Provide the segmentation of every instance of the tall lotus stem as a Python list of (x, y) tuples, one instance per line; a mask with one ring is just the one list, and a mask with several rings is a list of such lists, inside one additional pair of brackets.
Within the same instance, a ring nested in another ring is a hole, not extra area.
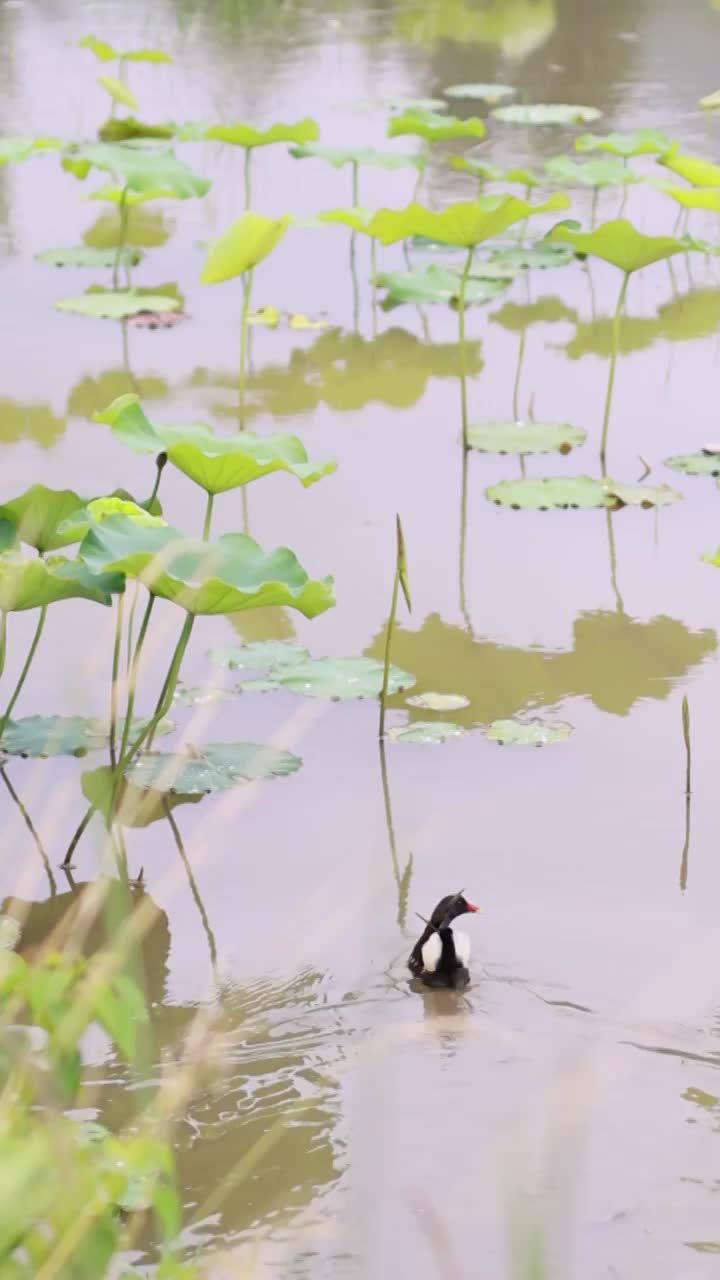
[(357, 160), (352, 160), (352, 207), (357, 208), (359, 204), (359, 181), (358, 164)]
[(246, 275), (244, 282), (243, 305), (241, 317), (240, 356), (239, 401), (239, 420), (240, 430), (244, 429), (245, 412), (244, 407), (247, 349), (247, 341), (248, 321), (253, 275), (253, 268), (250, 268)]
[(5, 712), (0, 722), (0, 739), (1, 739), (29, 672), (33, 660), (44, 628), (47, 612), (47, 604), (40, 609), (40, 615), (31, 644), (18, 680)]
[(245, 147), (244, 168), (245, 204), (245, 211), (249, 210), (251, 205), (251, 160), (252, 152), (251, 148)]
[(385, 732), (385, 718), (389, 676), (391, 647), (396, 615), (399, 589), (401, 586), (408, 611), (411, 611), (411, 604), (404, 537), (399, 515), (396, 515), (396, 559), (390, 610), (386, 631), (383, 678), (380, 700), (379, 737), (382, 742)]
[(627, 271), (624, 275), (623, 282), (618, 298), (613, 319), (612, 332), (612, 347), (607, 386), (602, 429), (600, 458), (603, 475), (606, 473), (607, 438), (619, 342), (621, 313), (631, 273)]
[[(134, 592), (129, 614), (127, 630), (127, 659), (126, 672), (129, 679), (133, 658), (133, 642), (134, 620), (140, 592), (140, 583), (136, 581), (134, 587)], [(152, 491), (146, 505), (149, 511), (157, 496), (163, 471), (167, 463), (167, 453), (163, 451), (155, 457), (156, 475)]]
[(4, 670), (7, 645), (7, 610), (0, 610), (0, 677)]
[(194, 614), (188, 614), (182, 629), (172, 657), (165, 683), (152, 717), (139, 736), (120, 761), (118, 767), (124, 769), (140, 751), (146, 740), (154, 735), (160, 722), (170, 708), (177, 685), (180, 669), (191, 634), (195, 619)]
[(155, 596), (150, 594), (142, 620), (128, 678), (128, 696), (126, 714), (120, 750), (120, 764), (122, 762), (128, 747), (133, 715), (139, 667), (147, 631), (155, 601)]
[(473, 247), (468, 249), (466, 262), (461, 277), (458, 299), (459, 353), (461, 392), (461, 409), (463, 448), (468, 449), (467, 383), (467, 365), (465, 341), (465, 293), (473, 256)]
[(122, 191), (119, 206), (120, 227), (112, 275), (112, 283), (113, 289), (117, 289), (118, 285), (118, 278), (120, 262), (127, 235), (128, 219), (127, 190), (127, 185), (125, 185)]
[(112, 663), (110, 709), (110, 728), (109, 741), (111, 762), (114, 768), (116, 763), (116, 731), (118, 712), (118, 685), (121, 649), (123, 633), (124, 607), (125, 597), (123, 593), (118, 596), (115, 624), (115, 628)]

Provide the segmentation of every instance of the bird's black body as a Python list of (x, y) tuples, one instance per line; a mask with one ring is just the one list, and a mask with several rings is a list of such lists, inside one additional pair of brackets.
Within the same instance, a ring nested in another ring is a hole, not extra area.
[(436, 969), (432, 972), (422, 969), (419, 975), (423, 983), (428, 987), (462, 989), (468, 985), (470, 978), (469, 971), (456, 954), (453, 931), (448, 927), (438, 931), (442, 946), (441, 956)]
[[(456, 952), (455, 941), (451, 925), (452, 921), (466, 912), (475, 912), (479, 909), (464, 897), (462, 893), (446, 895), (436, 906), (422, 934), (413, 948), (408, 960), (408, 965), (412, 973), (420, 978), (427, 986), (456, 988), (466, 986), (469, 980), (468, 969)], [(423, 949), (435, 933), (441, 944), (439, 956), (433, 968), (428, 970), (423, 955)]]

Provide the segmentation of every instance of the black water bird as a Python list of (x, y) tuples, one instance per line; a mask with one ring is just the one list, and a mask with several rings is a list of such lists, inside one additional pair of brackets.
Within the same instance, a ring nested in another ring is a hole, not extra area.
[(479, 908), (464, 897), (462, 892), (444, 896), (436, 906), (422, 934), (413, 948), (408, 960), (408, 965), (412, 973), (420, 978), (425, 985), (432, 987), (463, 988), (469, 983), (470, 940), (466, 935), (451, 928), (452, 921), (462, 914), (478, 912)]

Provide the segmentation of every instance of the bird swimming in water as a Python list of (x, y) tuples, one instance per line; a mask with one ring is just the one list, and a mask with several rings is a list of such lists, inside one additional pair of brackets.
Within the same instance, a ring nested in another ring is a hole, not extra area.
[(408, 965), (412, 973), (420, 978), (425, 985), (432, 987), (464, 988), (469, 982), (470, 939), (464, 934), (451, 929), (452, 921), (462, 914), (478, 912), (479, 908), (464, 897), (462, 892), (444, 896), (434, 909), (425, 929), (413, 948), (408, 960)]

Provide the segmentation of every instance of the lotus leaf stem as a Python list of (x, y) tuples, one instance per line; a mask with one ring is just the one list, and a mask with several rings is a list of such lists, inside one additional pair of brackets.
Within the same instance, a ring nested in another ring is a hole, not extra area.
[(631, 274), (630, 272), (625, 272), (621, 289), (618, 298), (613, 318), (612, 331), (612, 346), (603, 419), (600, 454), (600, 458), (603, 475), (606, 474), (607, 439), (614, 382), (618, 351), (621, 314)]
[(71, 863), (72, 857), (78, 844), (96, 811), (96, 806), (91, 804), (88, 808), (85, 814), (77, 828), (71, 840), (61, 865), (64, 868), (68, 868)]
[(247, 212), (251, 206), (251, 165), (252, 149), (248, 147), (245, 148), (244, 165), (245, 206)]
[(47, 854), (37, 830), (26, 808), (7, 775), (4, 767), (0, 767), (0, 775), (10, 795), (17, 807), (34, 842), (42, 861), (48, 881), (51, 898), (57, 894), (57, 886)]
[(142, 620), (128, 678), (128, 694), (126, 714), (119, 756), (119, 764), (123, 761), (127, 750), (131, 729), (137, 684), (138, 672), (144, 644), (148, 627), (154, 606), (155, 596), (150, 594)]
[(253, 275), (253, 267), (247, 272), (244, 282), (243, 304), (241, 317), (239, 398), (239, 420), (240, 430), (244, 430), (244, 421), (245, 417), (244, 406), (246, 371), (248, 322)]
[(203, 540), (207, 541), (209, 537), (213, 510), (214, 497), (214, 493), (208, 493), (203, 529)]
[(128, 222), (127, 187), (127, 183), (123, 188), (119, 204), (119, 208), (120, 226), (115, 258), (113, 266), (112, 281), (113, 289), (117, 289), (119, 268), (123, 250), (126, 241)]
[(121, 593), (118, 598), (115, 622), (115, 629), (112, 662), (111, 693), (110, 700), (110, 728), (109, 741), (111, 761), (114, 769), (116, 762), (116, 732), (118, 713), (118, 685), (121, 649), (123, 632), (124, 610), (124, 593)]
[(359, 204), (359, 181), (358, 162), (355, 160), (352, 161), (352, 207), (357, 208)]
[(4, 670), (6, 656), (7, 642), (7, 611), (3, 609), (0, 613), (0, 677)]
[(379, 737), (381, 743), (385, 733), (385, 722), (387, 691), (389, 676), (390, 656), (392, 637), (395, 621), (400, 581), (400, 573), (399, 564), (396, 562), (390, 610), (386, 631), (384, 659), (383, 680), (380, 698)]
[(40, 610), (40, 615), (31, 644), (18, 680), (5, 712), (0, 722), (0, 739), (1, 739), (28, 674), (42, 634), (46, 619), (48, 606), (44, 605)]
[(216, 940), (201, 896), (197, 885), (178, 825), (172, 813), (167, 797), (163, 797), (163, 809), (173, 835), (177, 849), (186, 872), (190, 890), (198, 910), (208, 945), (211, 966), (215, 983), (219, 981)]
[(516, 422), (519, 420), (519, 389), (526, 344), (526, 326), (521, 329), (521, 335), (513, 389), (513, 417)]
[(193, 627), (195, 619), (194, 614), (187, 614), (186, 618), (173, 654), (165, 682), (152, 717), (132, 746), (128, 750), (127, 754), (123, 754), (119, 762), (118, 770), (125, 769), (148, 739), (152, 739), (160, 722), (170, 708), (177, 685), (180, 669)]
[(356, 266), (356, 245), (357, 233), (353, 230), (350, 237), (350, 268), (353, 292), (353, 332), (357, 335), (359, 326), (359, 285)]
[(459, 353), (461, 396), (462, 437), (464, 449), (468, 449), (467, 383), (467, 365), (465, 341), (465, 299), (466, 287), (472, 262), (474, 248), (469, 247), (464, 268), (461, 276), (458, 299)]

